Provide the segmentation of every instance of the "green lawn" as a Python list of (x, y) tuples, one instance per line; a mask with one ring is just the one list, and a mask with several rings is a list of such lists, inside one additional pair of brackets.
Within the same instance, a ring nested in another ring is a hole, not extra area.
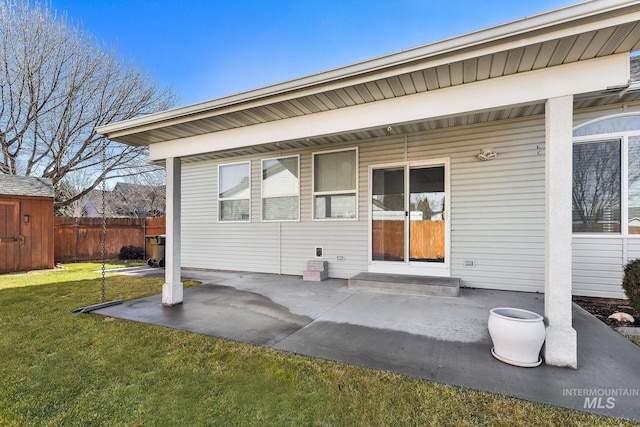
[(640, 336), (637, 336), (625, 335), (626, 337), (637, 345), (640, 346)]
[[(632, 425), (626, 422), (518, 400), (300, 356), (175, 330), (88, 314), (72, 315), (72, 309), (100, 302), (100, 264), (71, 264), (67, 270), (0, 276), (0, 426), (80, 426), (93, 425), (116, 426), (198, 426), (202, 425), (241, 426), (279, 426), (472, 425), (499, 426), (564, 425)], [(108, 275), (106, 299), (131, 299), (160, 293), (162, 280)]]

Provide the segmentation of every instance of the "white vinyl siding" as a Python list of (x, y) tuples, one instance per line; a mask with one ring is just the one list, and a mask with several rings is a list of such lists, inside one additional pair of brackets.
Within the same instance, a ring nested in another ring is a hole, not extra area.
[[(182, 171), (182, 263), (184, 267), (301, 275), (306, 268), (306, 262), (314, 258), (314, 246), (324, 246), (324, 257), (331, 260), (329, 270), (330, 277), (348, 278), (362, 271), (361, 265), (366, 266), (367, 248), (367, 223), (341, 222), (311, 222), (311, 150), (301, 156), (300, 180), (301, 192), (301, 222), (262, 222), (257, 216), (261, 210), (260, 185), (252, 185), (252, 222), (246, 223), (217, 221), (217, 161), (205, 161), (183, 164)], [(252, 162), (252, 182), (259, 183), (262, 171), (260, 162)], [(341, 262), (336, 259), (342, 257)]]
[[(281, 152), (281, 157), (300, 155), (300, 220), (296, 222), (264, 222), (260, 221), (262, 168), (259, 156), (233, 158), (233, 163), (252, 160), (252, 221), (248, 223), (216, 223), (216, 216), (216, 166), (230, 160), (183, 164), (183, 265), (187, 267), (249, 271), (301, 275), (306, 268), (306, 261), (314, 259), (314, 246), (323, 246), (330, 277), (347, 278), (368, 269), (368, 165), (440, 158), (451, 158), (451, 276), (461, 278), (464, 286), (529, 291), (542, 291), (544, 286), (544, 121), (542, 117), (529, 119), (509, 120), (430, 131), (405, 137), (401, 135), (330, 146), (336, 150), (358, 147), (358, 219), (349, 221), (313, 221), (312, 154), (322, 152), (316, 147)], [(500, 155), (496, 160), (480, 162), (475, 156), (484, 147), (490, 147)], [(474, 260), (474, 267), (465, 267), (465, 260)]]
[[(333, 144), (332, 149), (358, 148), (358, 219), (349, 221), (313, 221), (312, 154), (321, 151), (316, 147), (281, 152), (280, 157), (299, 155), (300, 221), (286, 222), (262, 222), (260, 214), (262, 208), (261, 191), (262, 155), (233, 158), (232, 162), (251, 161), (251, 221), (244, 223), (217, 222), (217, 166), (230, 160), (204, 161), (183, 164), (183, 215), (182, 234), (183, 266), (190, 267), (301, 275), (306, 268), (306, 261), (314, 259), (314, 246), (323, 246), (330, 277), (347, 278), (368, 269), (368, 169), (370, 165), (442, 158), (450, 158), (451, 196), (451, 276), (461, 278), (464, 287), (544, 292), (544, 117), (534, 117), (428, 131), (408, 136), (390, 136), (346, 144)], [(623, 266), (627, 260), (640, 257), (640, 236), (573, 236), (573, 294), (624, 298), (620, 283)], [(486, 146), (498, 153), (498, 158), (484, 163), (475, 157)]]
[[(436, 157), (451, 156), (450, 172), (451, 176), (450, 216), (451, 230), (451, 277), (461, 277), (463, 286), (482, 288), (528, 291), (544, 291), (544, 178), (544, 119), (540, 117), (520, 120), (500, 121), (480, 126), (469, 126), (433, 132), (422, 142), (409, 137), (409, 154), (411, 158), (423, 156)], [(499, 155), (496, 159), (489, 161), (479, 161), (476, 156), (483, 148), (490, 148)]]
[(595, 296), (613, 298), (623, 298), (624, 296), (621, 286), (625, 247), (625, 239), (619, 236), (599, 236), (593, 235), (589, 236), (574, 234), (572, 247), (573, 291), (573, 295)]
[(624, 265), (629, 261), (634, 260), (640, 258), (640, 238), (631, 238), (626, 240), (626, 250)]

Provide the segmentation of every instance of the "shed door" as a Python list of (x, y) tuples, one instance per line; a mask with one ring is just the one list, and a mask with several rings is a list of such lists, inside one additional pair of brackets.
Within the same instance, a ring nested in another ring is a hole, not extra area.
[(20, 245), (19, 226), (19, 202), (12, 202), (0, 201), (0, 273), (17, 271), (18, 266)]

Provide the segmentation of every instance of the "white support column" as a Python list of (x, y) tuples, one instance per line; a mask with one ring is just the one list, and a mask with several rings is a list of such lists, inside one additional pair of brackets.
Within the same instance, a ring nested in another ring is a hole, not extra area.
[(166, 230), (165, 253), (165, 282), (162, 288), (162, 304), (166, 306), (173, 306), (183, 302), (183, 285), (181, 281), (181, 259), (180, 255), (181, 251), (181, 163), (180, 158), (166, 158)]
[(577, 369), (577, 334), (572, 325), (572, 151), (573, 96), (569, 95), (550, 99), (546, 101), (545, 116), (546, 137), (545, 146), (545, 196), (546, 200), (545, 215), (546, 220), (545, 233), (545, 316), (547, 322), (544, 354), (545, 364)]

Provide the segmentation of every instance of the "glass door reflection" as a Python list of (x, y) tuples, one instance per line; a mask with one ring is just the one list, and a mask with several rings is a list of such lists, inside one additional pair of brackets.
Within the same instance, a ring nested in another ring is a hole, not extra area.
[(372, 222), (372, 261), (405, 261), (405, 234), (406, 213), (405, 188), (405, 168), (400, 166), (395, 168), (377, 169), (372, 170), (372, 210), (371, 214)]

